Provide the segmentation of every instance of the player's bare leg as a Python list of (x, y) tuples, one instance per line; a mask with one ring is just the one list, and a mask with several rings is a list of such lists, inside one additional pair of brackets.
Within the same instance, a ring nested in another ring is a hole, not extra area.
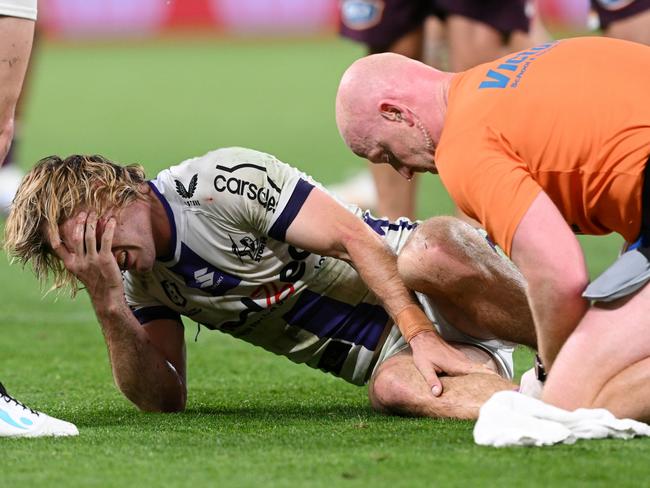
[[(393, 356), (380, 365), (371, 380), (368, 393), (371, 404), (375, 410), (388, 414), (411, 416), (423, 416), (437, 418), (451, 418), (476, 419), (480, 408), (496, 391), (516, 389), (516, 385), (496, 374), (473, 374), (455, 377), (442, 377), (443, 393), (438, 397), (433, 396), (422, 375), (414, 365), (410, 351), (406, 350)], [(496, 372), (496, 364), (486, 352), (470, 345), (453, 344), (476, 362), (487, 364)]]
[(448, 45), (446, 37), (446, 28), (443, 22), (438, 17), (431, 15), (425, 21), (423, 28), (424, 29), (421, 61), (429, 65), (444, 71), (449, 71), (448, 58)]
[(506, 52), (515, 52), (527, 49), (549, 41), (551, 37), (549, 33), (546, 29), (542, 21), (538, 12), (535, 12), (530, 21), (529, 31), (527, 33), (522, 31), (515, 31), (511, 33), (508, 45), (506, 47)]
[(575, 330), (565, 343), (553, 364), (544, 388), (543, 400), (554, 405), (570, 410), (580, 407), (604, 407), (618, 415), (646, 421), (650, 420), (650, 319), (647, 314), (650, 307), (650, 285), (646, 287), (630, 298), (622, 299), (607, 305), (591, 307)]
[(372, 174), (375, 185), (378, 199), (375, 211), (378, 216), (385, 217), (393, 221), (401, 217), (406, 217), (412, 220), (415, 219), (416, 207), (416, 200), (417, 176), (409, 181), (400, 176), (391, 166), (383, 165), (369, 164), (369, 168)]
[(502, 55), (502, 38), (500, 33), (493, 28), (481, 22), (458, 15), (450, 15), (447, 20), (447, 32), (450, 51), (450, 67), (452, 72), (463, 71), (482, 63), (496, 59)]
[(400, 252), (398, 259), (398, 269), (403, 280), (409, 287), (430, 297), (438, 310), (454, 327), (471, 336), (485, 339), (495, 337), (536, 348), (534, 324), (525, 293), (525, 282), (523, 277), (509, 261), (496, 253), (482, 236), (468, 224), (452, 217), (436, 217), (421, 223)]
[[(646, 422), (650, 422), (650, 382), (650, 358), (646, 358), (629, 366), (613, 378), (609, 380), (594, 401), (593, 406), (606, 408), (619, 418), (634, 418)], [(625, 393), (633, 390), (636, 394), (630, 397)]]
[(613, 22), (608, 27), (605, 32), (605, 36), (627, 40), (643, 44), (650, 45), (650, 9), (632, 16)]

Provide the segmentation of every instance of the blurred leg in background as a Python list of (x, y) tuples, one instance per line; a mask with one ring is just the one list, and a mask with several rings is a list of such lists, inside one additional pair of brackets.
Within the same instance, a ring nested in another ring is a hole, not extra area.
[(606, 36), (627, 40), (648, 45), (650, 45), (650, 0), (592, 0), (593, 7), (598, 15), (600, 26)]
[[(0, 167), (6, 159), (12, 159), (15, 153), (11, 149), (15, 134), (16, 109), (25, 77), (33, 42), (36, 13), (36, 2), (12, 1), (6, 0), (0, 7)], [(4, 387), (0, 382), (0, 437), (30, 437), (78, 435), (77, 428), (72, 424), (47, 416), (28, 407), (8, 394)], [(21, 177), (20, 172), (15, 165), (10, 165), (0, 173), (1, 208), (0, 213), (5, 212), (12, 199)]]
[[(13, 127), (13, 136), (7, 153), (0, 165), (0, 216), (7, 216), (11, 203), (23, 176), (23, 172), (19, 165), (18, 157), (20, 141), (20, 125), (22, 106), (24, 105), (29, 87), (33, 64), (32, 62), (29, 69), (25, 73), (19, 98), (16, 104), (15, 109)], [(31, 51), (31, 56), (32, 60), (34, 56), (35, 47), (38, 41), (38, 28), (35, 26)]]

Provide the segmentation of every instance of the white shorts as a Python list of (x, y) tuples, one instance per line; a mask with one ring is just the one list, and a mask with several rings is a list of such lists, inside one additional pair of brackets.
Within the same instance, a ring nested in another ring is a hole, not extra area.
[(35, 21), (37, 17), (37, 0), (0, 0), (0, 15), (5, 16), (17, 17), (29, 19)]
[[(420, 293), (416, 293), (418, 299), (428, 317), (432, 320), (441, 336), (448, 342), (455, 342), (475, 346), (487, 352), (497, 365), (500, 375), (508, 380), (512, 380), (514, 376), (514, 365), (513, 356), (515, 344), (496, 339), (486, 340), (474, 338), (458, 330), (451, 325), (436, 311), (427, 297)], [(393, 325), (383, 345), (372, 373), (374, 375), (379, 365), (399, 352), (406, 350), (409, 346), (397, 326)]]

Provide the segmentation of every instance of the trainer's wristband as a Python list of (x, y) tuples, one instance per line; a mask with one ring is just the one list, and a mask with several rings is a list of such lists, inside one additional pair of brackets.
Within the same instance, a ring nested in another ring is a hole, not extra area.
[(414, 304), (407, 306), (398, 313), (396, 317), (396, 321), (401, 333), (407, 342), (409, 342), (416, 336), (424, 332), (431, 332), (435, 330), (431, 322), (420, 307)]

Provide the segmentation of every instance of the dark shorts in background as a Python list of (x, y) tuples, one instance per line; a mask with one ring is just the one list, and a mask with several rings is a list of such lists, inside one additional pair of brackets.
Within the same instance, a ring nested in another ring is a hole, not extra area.
[(439, 9), (447, 13), (447, 15), (455, 14), (485, 23), (506, 36), (516, 31), (528, 32), (530, 20), (526, 13), (526, 0), (437, 0), (436, 3)]
[(506, 36), (515, 31), (528, 32), (529, 20), (525, 11), (525, 0), (340, 0), (340, 32), (342, 36), (365, 44), (375, 50), (385, 50), (397, 40), (421, 25), (428, 16), (434, 15), (443, 20), (449, 15), (459, 15), (482, 22), (492, 27)]
[(650, 9), (650, 0), (591, 0), (592, 6), (597, 13), (599, 18), (601, 28), (605, 29), (613, 22), (625, 19), (643, 12)]

